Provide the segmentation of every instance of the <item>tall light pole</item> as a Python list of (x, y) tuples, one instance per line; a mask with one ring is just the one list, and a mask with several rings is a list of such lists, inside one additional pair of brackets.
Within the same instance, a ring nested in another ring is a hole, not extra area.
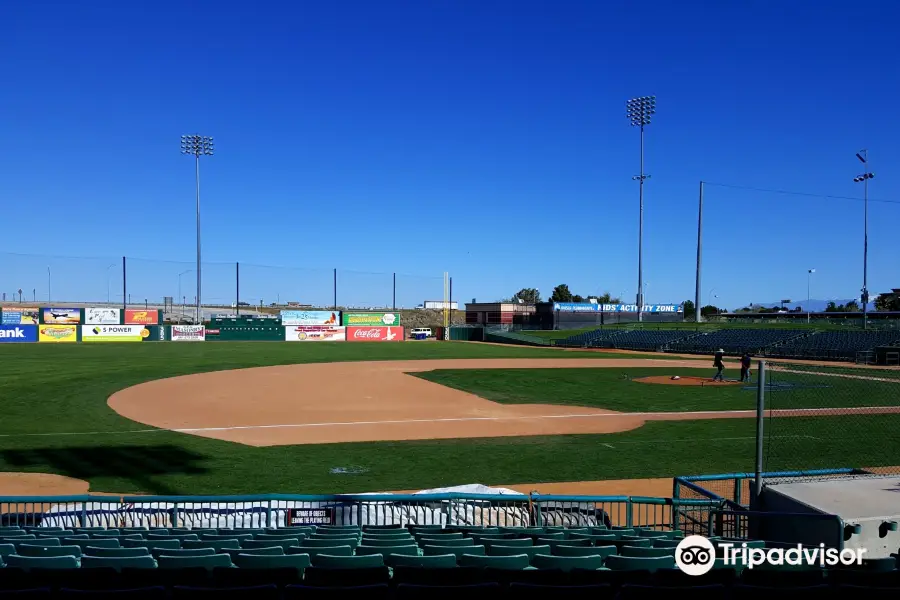
[(811, 322), (810, 315), (811, 309), (810, 282), (811, 278), (811, 274), (815, 273), (815, 269), (808, 269), (808, 283), (807, 288), (808, 286), (807, 303), (807, 323), (810, 324)]
[(112, 264), (107, 267), (106, 271), (107, 281), (107, 304), (110, 304), (110, 274), (109, 269), (110, 269), (117, 266), (114, 264)]
[(51, 301), (51, 267), (49, 266), (47, 267), (48, 277), (48, 305)]
[(655, 112), (656, 102), (656, 96), (644, 96), (631, 99), (626, 102), (626, 115), (632, 126), (640, 127), (640, 174), (631, 178), (639, 182), (639, 243), (638, 266), (638, 288), (637, 293), (638, 315), (638, 321), (642, 321), (643, 295), (642, 261), (643, 241), (643, 215), (644, 211), (643, 194), (644, 181), (651, 176), (644, 173), (644, 128), (650, 123), (652, 116)]
[[(874, 177), (875, 174), (867, 171), (862, 174), (854, 178), (853, 182), (862, 182), (864, 185), (864, 249), (863, 286), (861, 290), (861, 298), (863, 305), (863, 319), (864, 329), (867, 329), (867, 306), (869, 298), (867, 287), (867, 241), (868, 219), (867, 197), (868, 181)], [(867, 159), (867, 150), (863, 149), (856, 153), (856, 157), (868, 168)]]
[(197, 273), (196, 306), (196, 323), (202, 323), (201, 312), (201, 238), (200, 215), (200, 165), (199, 160), (201, 156), (210, 156), (214, 154), (214, 144), (213, 137), (194, 135), (181, 135), (181, 154), (195, 156), (196, 198), (196, 236), (197, 248), (196, 269)]

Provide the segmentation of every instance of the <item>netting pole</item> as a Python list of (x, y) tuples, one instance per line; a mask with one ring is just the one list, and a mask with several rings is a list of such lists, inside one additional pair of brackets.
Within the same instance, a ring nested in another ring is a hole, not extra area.
[(755, 506), (761, 493), (762, 488), (763, 468), (763, 452), (764, 448), (763, 437), (765, 394), (766, 370), (766, 362), (763, 360), (758, 361), (757, 388), (757, 412), (755, 471), (754, 491), (752, 501)]
[(701, 180), (700, 185), (699, 198), (698, 221), (697, 253), (696, 262), (696, 275), (695, 298), (695, 322), (698, 323), (702, 321), (701, 308), (701, 271), (702, 249), (702, 226), (703, 204), (703, 183)]
[(124, 255), (122, 258), (123, 288), (123, 310), (127, 308), (127, 296), (126, 273), (126, 258)]
[(333, 310), (336, 311), (337, 309), (337, 270), (338, 269), (334, 268), (333, 273)]
[(236, 262), (236, 305), (235, 303), (236, 309), (236, 316), (240, 317), (240, 281), (239, 266), (239, 262)]
[(396, 272), (394, 272), (393, 275), (393, 291), (392, 310), (396, 311)]

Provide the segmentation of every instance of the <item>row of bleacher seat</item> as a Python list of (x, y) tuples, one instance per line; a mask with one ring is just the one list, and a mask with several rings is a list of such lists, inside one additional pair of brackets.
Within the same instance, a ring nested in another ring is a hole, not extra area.
[(766, 353), (767, 349), (774, 346), (802, 336), (810, 335), (808, 331), (776, 329), (721, 329), (669, 344), (669, 350), (673, 352), (699, 353), (710, 354), (721, 348), (726, 354), (737, 355), (747, 352), (757, 355)]
[(900, 341), (900, 332), (892, 331), (853, 331), (841, 332), (829, 331), (791, 340), (766, 352), (769, 356), (796, 358), (806, 358), (828, 360), (855, 360), (857, 352), (870, 351), (877, 347), (891, 345)]
[[(164, 593), (174, 596), (233, 597), (275, 598), (322, 597), (336, 588), (359, 599), (392, 597), (419, 598), (440, 596), (440, 589), (452, 596), (486, 594), (494, 598), (503, 591), (524, 593), (528, 585), (552, 586), (544, 591), (556, 597), (579, 597), (577, 588), (591, 586), (592, 597), (639, 593), (628, 585), (645, 583), (643, 594), (659, 593), (665, 585), (695, 587), (699, 583), (708, 584), (709, 597), (721, 597), (745, 586), (784, 583), (786, 573), (768, 573), (763, 569), (732, 569), (720, 563), (705, 579), (691, 578), (675, 569), (674, 554), (681, 532), (618, 528), (465, 528), (458, 530), (430, 528), (350, 528), (297, 528), (286, 530), (78, 530), (0, 530), (1, 542), (18, 553), (6, 554), (11, 566), (0, 570), (0, 590), (38, 589), (37, 594), (69, 594), (63, 589), (110, 587), (142, 588), (149, 595)], [(812, 595), (832, 593), (837, 585), (863, 584), (900, 588), (896, 557), (866, 562), (864, 572), (810, 570), (791, 577), (791, 585), (817, 586)], [(63, 535), (85, 544), (84, 550), (106, 556), (77, 555), (81, 546), (62, 546)], [(146, 545), (169, 542), (168, 547), (114, 546), (119, 541), (142, 542)], [(750, 547), (791, 547), (783, 544), (750, 541)], [(188, 542), (207, 543), (209, 547), (175, 548)], [(252, 590), (214, 589), (222, 587), (263, 586)], [(271, 545), (256, 548), (254, 541)], [(41, 554), (40, 549), (50, 550), (51, 556)], [(131, 562), (139, 557), (142, 567)]]
[(604, 347), (644, 351), (662, 351), (672, 344), (698, 335), (696, 331), (672, 330), (643, 330), (637, 329), (623, 332), (611, 338)]

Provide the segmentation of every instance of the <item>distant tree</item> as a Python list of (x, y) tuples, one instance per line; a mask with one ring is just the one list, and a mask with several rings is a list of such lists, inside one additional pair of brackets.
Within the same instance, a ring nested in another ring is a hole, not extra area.
[(572, 300), (570, 301), (577, 303), (582, 303), (586, 302), (586, 299), (579, 295), (576, 294), (572, 296)]
[(797, 313), (803, 312), (803, 310), (802, 306), (798, 305), (791, 311), (794, 312), (799, 312)]
[(694, 319), (695, 315), (695, 303), (691, 300), (686, 300), (682, 303), (683, 307), (684, 315), (686, 319)]
[(708, 305), (701, 307), (701, 317), (714, 316), (720, 314), (723, 312), (727, 312), (713, 305)]
[(604, 292), (604, 294), (595, 297), (598, 303), (603, 304), (622, 304), (622, 299), (618, 297), (614, 297), (608, 292)]
[(540, 294), (538, 290), (533, 288), (524, 288), (518, 291), (514, 296), (513, 299), (517, 298), (521, 299), (524, 303), (529, 304), (535, 304), (541, 302)]
[(550, 298), (550, 302), (573, 302), (573, 295), (570, 291), (567, 284), (560, 284), (555, 287)]
[(854, 299), (855, 300), (850, 300), (847, 304), (843, 306), (845, 312), (861, 312), (861, 308), (858, 302)]
[(900, 294), (884, 293), (877, 296), (874, 302), (874, 307), (876, 311), (887, 312), (900, 312)]
[(833, 301), (829, 301), (826, 306), (825, 311), (826, 312), (840, 312), (835, 302)]

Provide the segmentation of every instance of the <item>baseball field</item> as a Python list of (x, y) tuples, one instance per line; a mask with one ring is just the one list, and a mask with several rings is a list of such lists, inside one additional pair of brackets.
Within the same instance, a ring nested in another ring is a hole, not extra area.
[[(0, 495), (76, 493), (169, 494), (333, 493), (414, 490), (471, 483), (544, 490), (670, 496), (672, 476), (754, 470), (756, 384), (712, 384), (710, 358), (565, 350), (457, 342), (289, 344), (273, 342), (187, 344), (26, 344), (0, 348)], [(889, 467), (900, 464), (900, 373), (874, 376), (866, 369), (773, 365), (766, 434), (768, 470), (843, 467)], [(737, 368), (730, 365), (726, 377), (736, 380)]]

